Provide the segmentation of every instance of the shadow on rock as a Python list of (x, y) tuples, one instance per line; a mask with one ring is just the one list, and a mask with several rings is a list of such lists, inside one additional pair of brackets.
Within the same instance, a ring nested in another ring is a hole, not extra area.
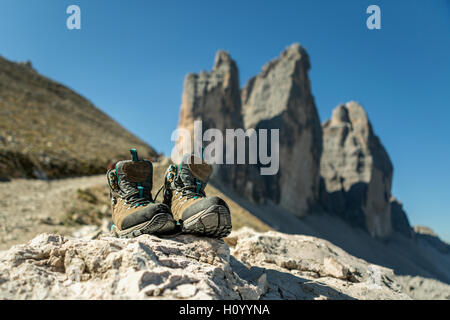
[(253, 266), (250, 269), (232, 256), (230, 258), (230, 264), (234, 272), (236, 272), (240, 278), (244, 279), (256, 285), (264, 287), (265, 292), (260, 299), (281, 300), (310, 300), (314, 299), (333, 300), (356, 300), (352, 297), (347, 295), (319, 282), (314, 282), (294, 275), (288, 272), (285, 272)]

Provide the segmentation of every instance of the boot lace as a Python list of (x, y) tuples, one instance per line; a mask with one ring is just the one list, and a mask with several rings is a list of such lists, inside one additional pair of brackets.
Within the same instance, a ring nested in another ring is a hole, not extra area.
[(203, 183), (199, 180), (195, 178), (194, 179), (192, 182), (186, 185), (181, 185), (177, 187), (176, 188), (176, 194), (182, 193), (181, 194), (180, 198), (186, 197), (186, 199), (191, 199), (191, 198), (195, 199), (204, 197), (206, 196), (203, 189)]
[(176, 189), (176, 193), (181, 193), (181, 197), (185, 197), (188, 199), (192, 198), (196, 199), (198, 198), (205, 197), (205, 195), (203, 191), (201, 191), (201, 183), (200, 185), (199, 183), (200, 187), (188, 186), (186, 186), (179, 188)]
[[(204, 197), (206, 196), (203, 190), (202, 189), (202, 184), (200, 181), (196, 180), (197, 187), (196, 185), (196, 187), (192, 185), (181, 186), (177, 186), (174, 191), (175, 191), (176, 196), (177, 195), (181, 193), (181, 198), (186, 196), (186, 199), (194, 198), (195, 199), (199, 198)], [(165, 201), (167, 201), (168, 202), (170, 198), (172, 193), (168, 187), (163, 184), (158, 191), (155, 196), (155, 200), (162, 189), (163, 191), (164, 189), (164, 195)]]
[(128, 204), (130, 208), (134, 206), (136, 207), (143, 206), (147, 206), (147, 205), (152, 203), (152, 200), (144, 196), (142, 196), (142, 192), (140, 190), (135, 192), (134, 193), (128, 194), (124, 197), (125, 203)]

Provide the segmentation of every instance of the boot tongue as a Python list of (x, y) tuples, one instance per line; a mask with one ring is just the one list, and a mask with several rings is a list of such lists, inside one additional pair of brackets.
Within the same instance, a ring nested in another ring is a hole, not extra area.
[(209, 177), (211, 173), (211, 166), (199, 158), (192, 155), (184, 155), (181, 162), (179, 176), (184, 186), (189, 186), (196, 189), (195, 190), (197, 193), (204, 190), (207, 184)]
[(116, 170), (118, 177), (118, 183), (120, 188), (123, 192), (127, 194), (134, 193), (140, 190), (142, 187), (146, 195), (149, 195), (152, 188), (152, 166), (151, 162), (147, 161), (136, 161), (127, 160), (118, 162), (116, 166)]

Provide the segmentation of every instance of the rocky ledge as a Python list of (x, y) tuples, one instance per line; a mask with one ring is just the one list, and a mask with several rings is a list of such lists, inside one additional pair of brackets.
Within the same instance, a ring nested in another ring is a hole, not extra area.
[(52, 234), (41, 234), (26, 244), (17, 245), (0, 254), (0, 299), (410, 299), (391, 270), (354, 257), (327, 241), (309, 236), (284, 234), (275, 232), (258, 233), (246, 227), (231, 234), (225, 241), (186, 235), (180, 235), (170, 238), (162, 238), (146, 235), (133, 239), (119, 239), (105, 236), (95, 239), (64, 237)]

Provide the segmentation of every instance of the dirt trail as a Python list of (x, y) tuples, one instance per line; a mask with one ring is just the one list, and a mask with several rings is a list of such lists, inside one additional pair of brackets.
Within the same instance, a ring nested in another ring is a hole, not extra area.
[(41, 222), (48, 217), (54, 218), (56, 220), (60, 219), (64, 214), (66, 209), (70, 204), (77, 189), (101, 185), (106, 183), (105, 175), (98, 175), (88, 177), (70, 178), (58, 180), (47, 181), (18, 179), (7, 182), (0, 182), (0, 250), (4, 250), (16, 244), (25, 242), (42, 232), (52, 232), (62, 234), (68, 234), (74, 231), (77, 227), (72, 227), (56, 225), (48, 225)]

